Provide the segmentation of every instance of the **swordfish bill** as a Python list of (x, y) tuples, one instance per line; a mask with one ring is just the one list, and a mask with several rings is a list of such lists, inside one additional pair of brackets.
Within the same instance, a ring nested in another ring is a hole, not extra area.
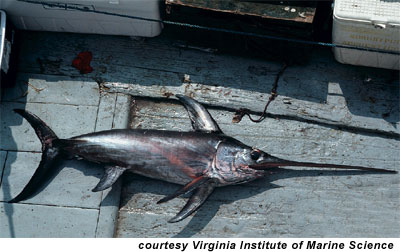
[(281, 159), (255, 148), (249, 146), (223, 133), (218, 125), (205, 107), (195, 100), (183, 95), (176, 95), (188, 112), (194, 131), (184, 132), (143, 129), (115, 129), (76, 136), (68, 139), (59, 139), (53, 131), (38, 117), (27, 111), (19, 109), (14, 110), (31, 124), (42, 144), (42, 158), (39, 165), (31, 179), (21, 192), (9, 202), (13, 203), (25, 200), (35, 196), (48, 181), (55, 169), (58, 161), (67, 158), (79, 158), (92, 162), (104, 164), (105, 171), (103, 176), (92, 191), (96, 192), (104, 190), (112, 186), (124, 172), (128, 171), (148, 177), (182, 185), (184, 186), (172, 194), (160, 199), (157, 203), (163, 203), (187, 193), (192, 193), (184, 208), (168, 222), (177, 222), (183, 220), (197, 210), (217, 187), (246, 183), (269, 174), (269, 169), (287, 166), (294, 166), (364, 170), (375, 172), (395, 173), (395, 171), (368, 167), (298, 162)]

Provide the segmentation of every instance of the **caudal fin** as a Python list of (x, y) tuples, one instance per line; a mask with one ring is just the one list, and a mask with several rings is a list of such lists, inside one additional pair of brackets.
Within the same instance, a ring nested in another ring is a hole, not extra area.
[(20, 193), (13, 199), (8, 202), (13, 203), (21, 201), (29, 198), (35, 195), (44, 184), (52, 177), (55, 164), (58, 160), (59, 155), (60, 151), (57, 147), (53, 145), (53, 140), (59, 139), (54, 132), (39, 118), (35, 115), (27, 111), (20, 109), (15, 109), (14, 111), (24, 117), (28, 121), (35, 131), (42, 144), (42, 158), (39, 165), (34, 174), (28, 183)]

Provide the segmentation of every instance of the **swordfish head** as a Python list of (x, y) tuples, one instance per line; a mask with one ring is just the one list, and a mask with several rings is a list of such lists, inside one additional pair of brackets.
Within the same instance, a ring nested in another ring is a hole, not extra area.
[(248, 146), (233, 138), (228, 137), (219, 143), (209, 176), (214, 177), (218, 182), (219, 186), (246, 183), (266, 175), (268, 169), (254, 169), (253, 166), (262, 165), (263, 163), (278, 162), (278, 159), (258, 149)]

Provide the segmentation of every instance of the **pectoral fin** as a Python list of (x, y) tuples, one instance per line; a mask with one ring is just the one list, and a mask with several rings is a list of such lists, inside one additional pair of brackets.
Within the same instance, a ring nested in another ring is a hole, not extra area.
[(163, 203), (168, 201), (181, 195), (186, 193), (190, 192), (198, 187), (203, 184), (211, 178), (201, 176), (196, 178), (195, 179), (187, 184), (183, 187), (178, 190), (174, 193), (163, 198), (156, 203), (158, 204)]
[(127, 168), (123, 167), (115, 166), (109, 166), (105, 167), (105, 172), (103, 176), (100, 180), (99, 182), (94, 189), (91, 190), (94, 192), (96, 192), (104, 190), (112, 186), (123, 173)]
[(178, 222), (184, 219), (190, 215), (199, 208), (213, 191), (216, 186), (216, 183), (211, 179), (196, 188), (191, 197), (181, 211), (174, 217), (167, 222), (172, 223)]

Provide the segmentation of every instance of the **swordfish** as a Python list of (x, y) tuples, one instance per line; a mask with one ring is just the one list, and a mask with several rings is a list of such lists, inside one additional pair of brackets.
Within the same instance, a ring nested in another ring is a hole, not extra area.
[(354, 166), (290, 161), (275, 157), (259, 149), (248, 146), (232, 137), (225, 135), (205, 107), (195, 100), (183, 95), (176, 95), (187, 110), (193, 128), (192, 132), (184, 132), (146, 129), (116, 129), (86, 134), (66, 139), (59, 139), (53, 131), (37, 116), (27, 111), (19, 109), (13, 110), (28, 121), (35, 131), (42, 144), (42, 157), (39, 165), (31, 179), (21, 192), (9, 202), (13, 203), (25, 200), (37, 194), (39, 190), (49, 179), (59, 160), (64, 158), (78, 158), (97, 163), (104, 163), (105, 170), (104, 175), (92, 191), (97, 192), (111, 187), (124, 172), (128, 171), (148, 177), (182, 185), (184, 186), (172, 194), (160, 199), (157, 203), (162, 203), (184, 194), (192, 192), (191, 196), (180, 212), (167, 222), (173, 223), (183, 220), (197, 210), (217, 187), (245, 183), (268, 175), (271, 169), (288, 166), (297, 166), (327, 168), (350, 169), (379, 172), (396, 173), (396, 171), (358, 166)]

